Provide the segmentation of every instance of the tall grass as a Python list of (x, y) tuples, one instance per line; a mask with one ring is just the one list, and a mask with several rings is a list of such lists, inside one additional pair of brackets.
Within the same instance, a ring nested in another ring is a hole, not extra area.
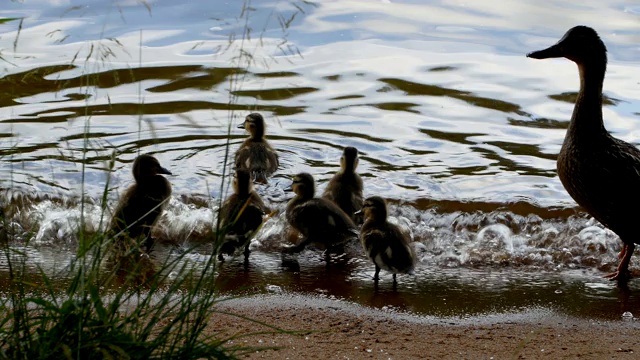
[[(14, 245), (17, 235), (1, 212), (0, 247), (7, 263), (8, 281), (7, 297), (0, 298), (0, 359), (173, 359), (234, 358), (246, 352), (261, 349), (228, 345), (229, 338), (205, 331), (211, 317), (216, 315), (216, 304), (222, 300), (215, 288), (213, 278), (216, 274), (216, 256), (211, 256), (203, 267), (193, 268), (186, 259), (187, 251), (168, 258), (159, 266), (154, 264), (134, 246), (128, 248), (116, 258), (112, 257), (114, 244), (119, 238), (107, 232), (87, 232), (85, 224), (85, 209), (84, 176), (88, 152), (102, 145), (93, 143), (88, 135), (91, 130), (91, 117), (88, 111), (85, 115), (83, 148), (80, 154), (82, 167), (81, 214), (77, 228), (78, 245), (74, 259), (64, 270), (63, 278), (69, 279), (62, 284), (37, 266), (35, 275), (24, 251)], [(251, 16), (256, 11), (248, 0), (243, 3), (239, 21), (244, 21), (244, 30), (240, 36), (230, 35), (228, 51), (234, 43), (238, 55), (233, 57), (233, 67), (247, 69), (258, 61), (244, 44), (252, 40)], [(288, 29), (294, 19), (304, 10), (294, 3), (299, 10), (289, 17), (276, 16), (282, 30), (282, 42), (278, 45), (285, 54), (296, 53), (297, 49), (287, 44)], [(240, 100), (232, 94), (242, 86), (249, 72), (235, 72), (230, 78), (230, 105)], [(107, 204), (111, 190), (109, 175), (100, 198), (103, 205), (100, 223), (106, 223), (108, 218)], [(101, 61), (108, 61), (109, 49), (91, 45), (86, 61), (92, 56)], [(211, 240), (217, 249), (225, 234), (218, 220)], [(108, 176), (113, 170), (117, 154), (115, 150), (105, 166)], [(230, 135), (236, 115), (229, 111), (227, 131)], [(230, 155), (230, 142), (226, 144), (224, 178)], [(87, 83), (84, 88), (88, 91), (97, 84)], [(222, 181), (220, 195), (229, 184)], [(113, 44), (120, 45), (116, 39), (112, 39)], [(149, 3), (141, 3), (150, 10)], [(181, 274), (175, 278), (169, 274)]]

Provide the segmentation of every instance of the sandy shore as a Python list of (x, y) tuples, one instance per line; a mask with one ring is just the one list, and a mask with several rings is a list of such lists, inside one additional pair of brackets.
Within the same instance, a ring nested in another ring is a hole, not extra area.
[[(227, 311), (288, 330), (303, 330), (299, 334), (276, 333), (260, 333), (227, 341), (227, 346), (277, 347), (275, 349), (243, 354), (240, 358), (255, 359), (504, 359), (636, 359), (640, 354), (640, 321), (612, 322), (569, 318), (544, 309), (533, 309), (518, 313), (495, 314), (465, 318), (437, 318), (368, 308), (344, 301), (290, 294), (277, 294), (222, 301), (216, 308), (222, 312)], [(271, 330), (267, 327), (232, 315), (216, 314), (210, 324), (208, 331), (229, 335)]]

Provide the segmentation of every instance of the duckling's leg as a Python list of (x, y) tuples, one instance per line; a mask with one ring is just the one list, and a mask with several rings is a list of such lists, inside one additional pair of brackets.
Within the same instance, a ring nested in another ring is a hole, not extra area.
[(327, 248), (324, 253), (324, 257), (327, 267), (330, 263), (331, 258), (330, 253), (330, 248)]
[(375, 265), (375, 271), (374, 278), (373, 278), (376, 284), (378, 282), (379, 278), (380, 267), (377, 265)]
[(611, 280), (616, 280), (620, 282), (624, 282), (630, 279), (630, 273), (628, 267), (632, 255), (634, 251), (635, 245), (632, 241), (631, 243), (625, 243), (619, 257), (623, 258), (617, 268), (616, 272), (605, 275), (605, 278), (609, 278)]
[(249, 255), (251, 251), (250, 252), (249, 245), (251, 245), (247, 242), (246, 246), (245, 244), (244, 255), (245, 261), (248, 261)]
[(394, 285), (397, 284), (396, 273), (393, 273), (393, 283)]

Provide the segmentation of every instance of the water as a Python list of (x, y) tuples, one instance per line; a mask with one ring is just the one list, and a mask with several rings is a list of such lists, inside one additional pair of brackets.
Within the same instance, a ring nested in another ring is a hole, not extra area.
[[(258, 2), (242, 17), (239, 2), (197, 1), (177, 6), (168, 1), (149, 2), (149, 8), (135, 1), (66, 1), (6, 2), (0, 17), (25, 19), (0, 23), (0, 107), (0, 186), (15, 209), (8, 213), (18, 235), (12, 246), (25, 247), (29, 262), (53, 273), (73, 258), (83, 193), (88, 231), (100, 231), (103, 221), (100, 201), (108, 177), (110, 207), (131, 181), (130, 166), (138, 151), (154, 154), (173, 174), (174, 195), (156, 233), (168, 253), (204, 238), (214, 222), (218, 200), (226, 195), (225, 150), (228, 138), (233, 152), (246, 134), (234, 126), (249, 112), (259, 111), (267, 118), (269, 138), (280, 154), (281, 166), (269, 185), (257, 188), (271, 207), (283, 210), (289, 197), (284, 191), (292, 174), (305, 171), (315, 175), (319, 192), (336, 170), (343, 147), (356, 146), (361, 153), (359, 171), (365, 180), (365, 195), (380, 195), (390, 200), (392, 215), (411, 226), (420, 256), (417, 277), (403, 277), (394, 291), (386, 274), (376, 292), (372, 285), (373, 266), (360, 255), (339, 260), (327, 269), (318, 252), (306, 251), (296, 261), (283, 263), (278, 250), (282, 245), (283, 215), (268, 221), (254, 242), (250, 265), (246, 270), (239, 260), (227, 261), (221, 270), (220, 286), (231, 291), (267, 291), (273, 289), (335, 296), (378, 307), (391, 306), (427, 314), (460, 315), (545, 306), (577, 316), (620, 319), (625, 312), (638, 313), (639, 282), (633, 281), (623, 290), (600, 277), (615, 268), (622, 242), (579, 210), (556, 177), (555, 164), (579, 84), (575, 65), (565, 59), (540, 61), (524, 58), (526, 53), (555, 43), (569, 28), (580, 23), (595, 27), (609, 48), (609, 64), (605, 87), (605, 125), (616, 137), (639, 143), (638, 37), (640, 8), (631, 2), (554, 1), (541, 8), (529, 2), (387, 1)], [(204, 259), (209, 255), (205, 246), (194, 254), (194, 259)], [(251, 27), (250, 40), (241, 41), (246, 23)], [(632, 270), (640, 267), (636, 256), (632, 259)], [(238, 59), (239, 48), (251, 55)], [(112, 172), (108, 161), (116, 155)]]

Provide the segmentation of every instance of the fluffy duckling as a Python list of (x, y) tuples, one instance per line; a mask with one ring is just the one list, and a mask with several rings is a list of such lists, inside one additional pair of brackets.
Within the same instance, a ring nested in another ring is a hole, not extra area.
[(592, 216), (619, 236), (624, 245), (620, 255), (621, 261), (615, 272), (605, 276), (612, 280), (625, 281), (630, 278), (628, 266), (636, 244), (640, 243), (640, 238), (637, 233), (636, 222), (640, 214), (640, 210), (637, 206), (640, 202), (640, 151), (635, 146), (610, 135), (604, 126), (602, 108), (602, 91), (607, 62), (606, 47), (594, 29), (584, 26), (576, 26), (567, 31), (560, 41), (549, 48), (527, 54), (529, 58), (540, 59), (564, 57), (576, 63), (579, 71), (580, 87), (573, 112), (565, 138), (557, 159), (557, 169), (559, 178), (570, 196)]
[(236, 169), (248, 169), (256, 182), (263, 183), (267, 183), (267, 178), (275, 172), (279, 165), (278, 155), (265, 138), (265, 123), (261, 114), (257, 113), (252, 113), (246, 116), (244, 123), (238, 126), (238, 128), (243, 128), (249, 133), (249, 137), (242, 143), (235, 155), (235, 165)]
[(364, 218), (364, 223), (361, 230), (360, 239), (365, 252), (375, 265), (375, 270), (374, 281), (378, 283), (380, 268), (393, 273), (393, 283), (396, 284), (396, 274), (400, 273), (413, 274), (416, 262), (416, 255), (414, 250), (410, 243), (409, 236), (397, 226), (387, 221), (387, 208), (384, 199), (378, 196), (374, 196), (366, 199), (363, 206)]
[(360, 176), (355, 172), (359, 161), (358, 154), (358, 150), (354, 147), (346, 147), (340, 160), (341, 168), (333, 177), (329, 182), (322, 196), (322, 197), (332, 201), (338, 205), (346, 214), (350, 216), (355, 223), (360, 223), (361, 216), (354, 214), (362, 209), (363, 201), (363, 182)]
[(144, 154), (137, 157), (133, 164), (133, 175), (136, 183), (130, 186), (120, 200), (115, 210), (111, 221), (110, 230), (113, 234), (124, 232), (132, 239), (138, 239), (142, 237), (142, 244), (148, 253), (153, 245), (153, 240), (150, 235), (152, 227), (155, 225), (168, 201), (172, 191), (170, 183), (162, 174), (172, 175), (170, 171), (162, 167), (156, 158), (150, 155)]
[(315, 185), (313, 177), (307, 173), (300, 173), (294, 177), (292, 187), (296, 195), (289, 201), (286, 211), (286, 219), (293, 228), (303, 235), (303, 239), (296, 245), (283, 249), (287, 253), (301, 252), (308, 244), (313, 243), (323, 244), (326, 248), (325, 256), (328, 263), (330, 251), (339, 249), (349, 239), (357, 237), (356, 227), (351, 218), (334, 203), (324, 198), (314, 198), (315, 192)]
[(231, 255), (239, 248), (244, 248), (245, 261), (248, 261), (250, 240), (255, 232), (262, 224), (264, 215), (270, 212), (269, 208), (265, 205), (260, 197), (253, 189), (250, 172), (245, 169), (237, 169), (233, 183), (234, 193), (225, 200), (220, 211), (221, 223), (221, 227), (226, 233), (225, 238), (219, 250), (218, 257), (220, 261), (224, 260), (223, 254)]

